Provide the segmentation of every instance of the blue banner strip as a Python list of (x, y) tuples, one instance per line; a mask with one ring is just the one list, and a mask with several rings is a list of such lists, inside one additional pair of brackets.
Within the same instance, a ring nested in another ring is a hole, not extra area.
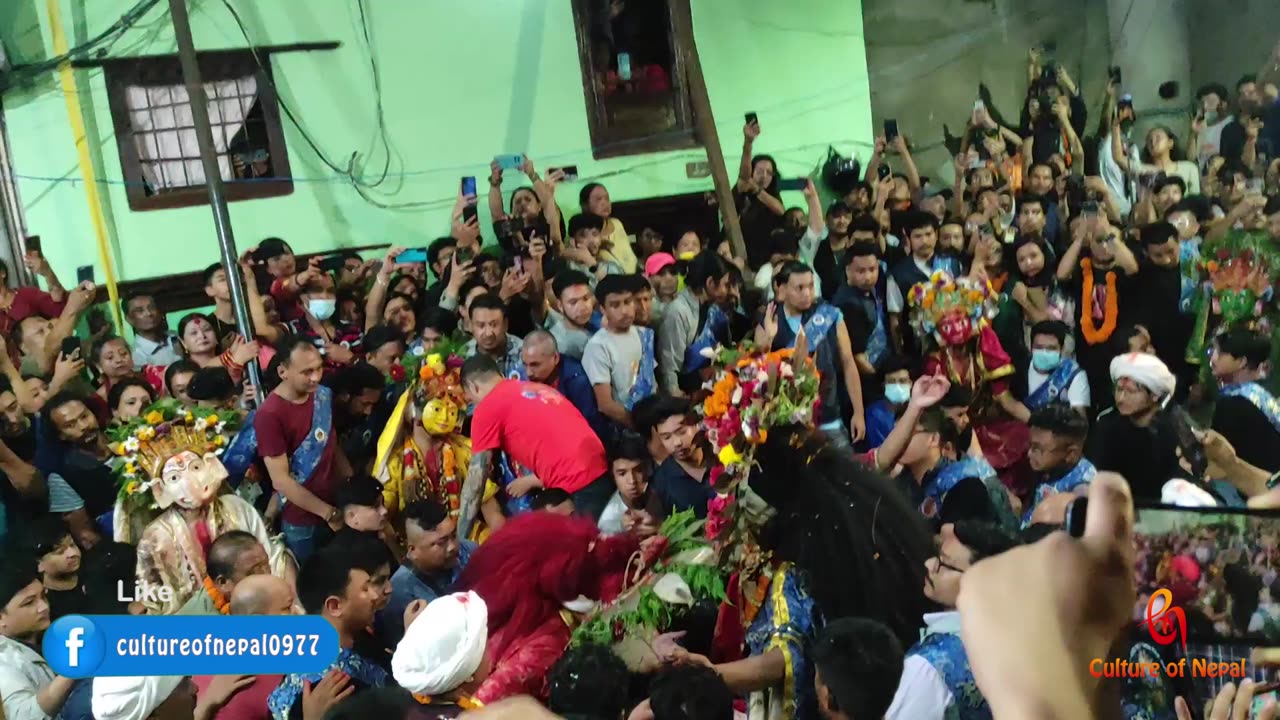
[(323, 617), (311, 615), (263, 616), (141, 616), (121, 615), (85, 616), (73, 615), (60, 618), (47, 629), (43, 641), (43, 656), (55, 673), (74, 679), (101, 676), (144, 676), (317, 673), (327, 669), (340, 652), (337, 632)]

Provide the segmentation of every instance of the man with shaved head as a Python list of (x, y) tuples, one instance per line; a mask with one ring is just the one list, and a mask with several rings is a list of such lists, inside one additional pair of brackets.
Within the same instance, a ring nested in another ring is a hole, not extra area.
[(230, 607), (232, 615), (287, 615), (296, 613), (296, 595), (293, 587), (286, 581), (272, 575), (251, 575), (237, 584), (232, 594)]
[(556, 338), (546, 330), (537, 330), (527, 335), (522, 349), (523, 379), (544, 384), (556, 389), (574, 405), (598, 434), (604, 425), (599, 412), (592, 385), (579, 360), (559, 353)]
[[(232, 615), (286, 615), (295, 614), (296, 596), (293, 586), (287, 581), (269, 574), (254, 574), (243, 578), (236, 583), (230, 595), (230, 610)], [(232, 696), (217, 717), (241, 720), (271, 720), (271, 715), (267, 703), (269, 695), (281, 682), (283, 675), (255, 675), (253, 683)], [(198, 692), (198, 697), (203, 697), (213, 680), (213, 676), (193, 676)]]

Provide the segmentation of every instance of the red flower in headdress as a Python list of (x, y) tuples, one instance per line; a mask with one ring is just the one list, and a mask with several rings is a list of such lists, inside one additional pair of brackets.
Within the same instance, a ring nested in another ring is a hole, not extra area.
[(390, 376), (393, 381), (398, 382), (403, 382), (406, 376), (406, 372), (403, 366), (397, 363), (392, 365), (390, 369)]

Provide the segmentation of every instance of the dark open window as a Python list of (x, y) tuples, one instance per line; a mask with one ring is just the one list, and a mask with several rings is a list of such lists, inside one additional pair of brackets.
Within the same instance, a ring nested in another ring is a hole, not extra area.
[(594, 157), (601, 158), (696, 147), (692, 113), (684, 70), (675, 46), (671, 12), (667, 0), (573, 0), (573, 6)]
[[(187, 91), (176, 55), (113, 61), (103, 64), (111, 111), (131, 210), (147, 210), (198, 205), (209, 202)], [(289, 195), (293, 188), (276, 97), (270, 75), (268, 54), (260, 53), (262, 66), (250, 51), (216, 51), (198, 55), (215, 146), (228, 201)]]

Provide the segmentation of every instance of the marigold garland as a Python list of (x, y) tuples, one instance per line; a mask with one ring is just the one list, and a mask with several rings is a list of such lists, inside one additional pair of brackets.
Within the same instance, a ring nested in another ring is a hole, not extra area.
[(211, 577), (206, 576), (204, 579), (204, 587), (205, 591), (213, 602), (221, 615), (229, 615), (229, 601), (223, 596), (214, 583)]
[(1081, 313), (1081, 331), (1088, 344), (1097, 345), (1110, 339), (1118, 325), (1118, 305), (1117, 276), (1114, 270), (1107, 271), (1105, 276), (1106, 284), (1106, 297), (1104, 303), (1104, 314), (1102, 328), (1095, 327), (1092, 315), (1092, 301), (1094, 290), (1094, 280), (1092, 263), (1089, 258), (1083, 258), (1080, 263), (1083, 273)]
[(469, 696), (461, 696), (450, 700), (447, 694), (439, 697), (418, 693), (414, 693), (413, 698), (419, 703), (423, 705), (430, 705), (435, 703), (438, 699), (442, 701), (442, 704), (452, 704), (464, 710), (474, 710), (483, 708), (485, 706), (478, 700)]

